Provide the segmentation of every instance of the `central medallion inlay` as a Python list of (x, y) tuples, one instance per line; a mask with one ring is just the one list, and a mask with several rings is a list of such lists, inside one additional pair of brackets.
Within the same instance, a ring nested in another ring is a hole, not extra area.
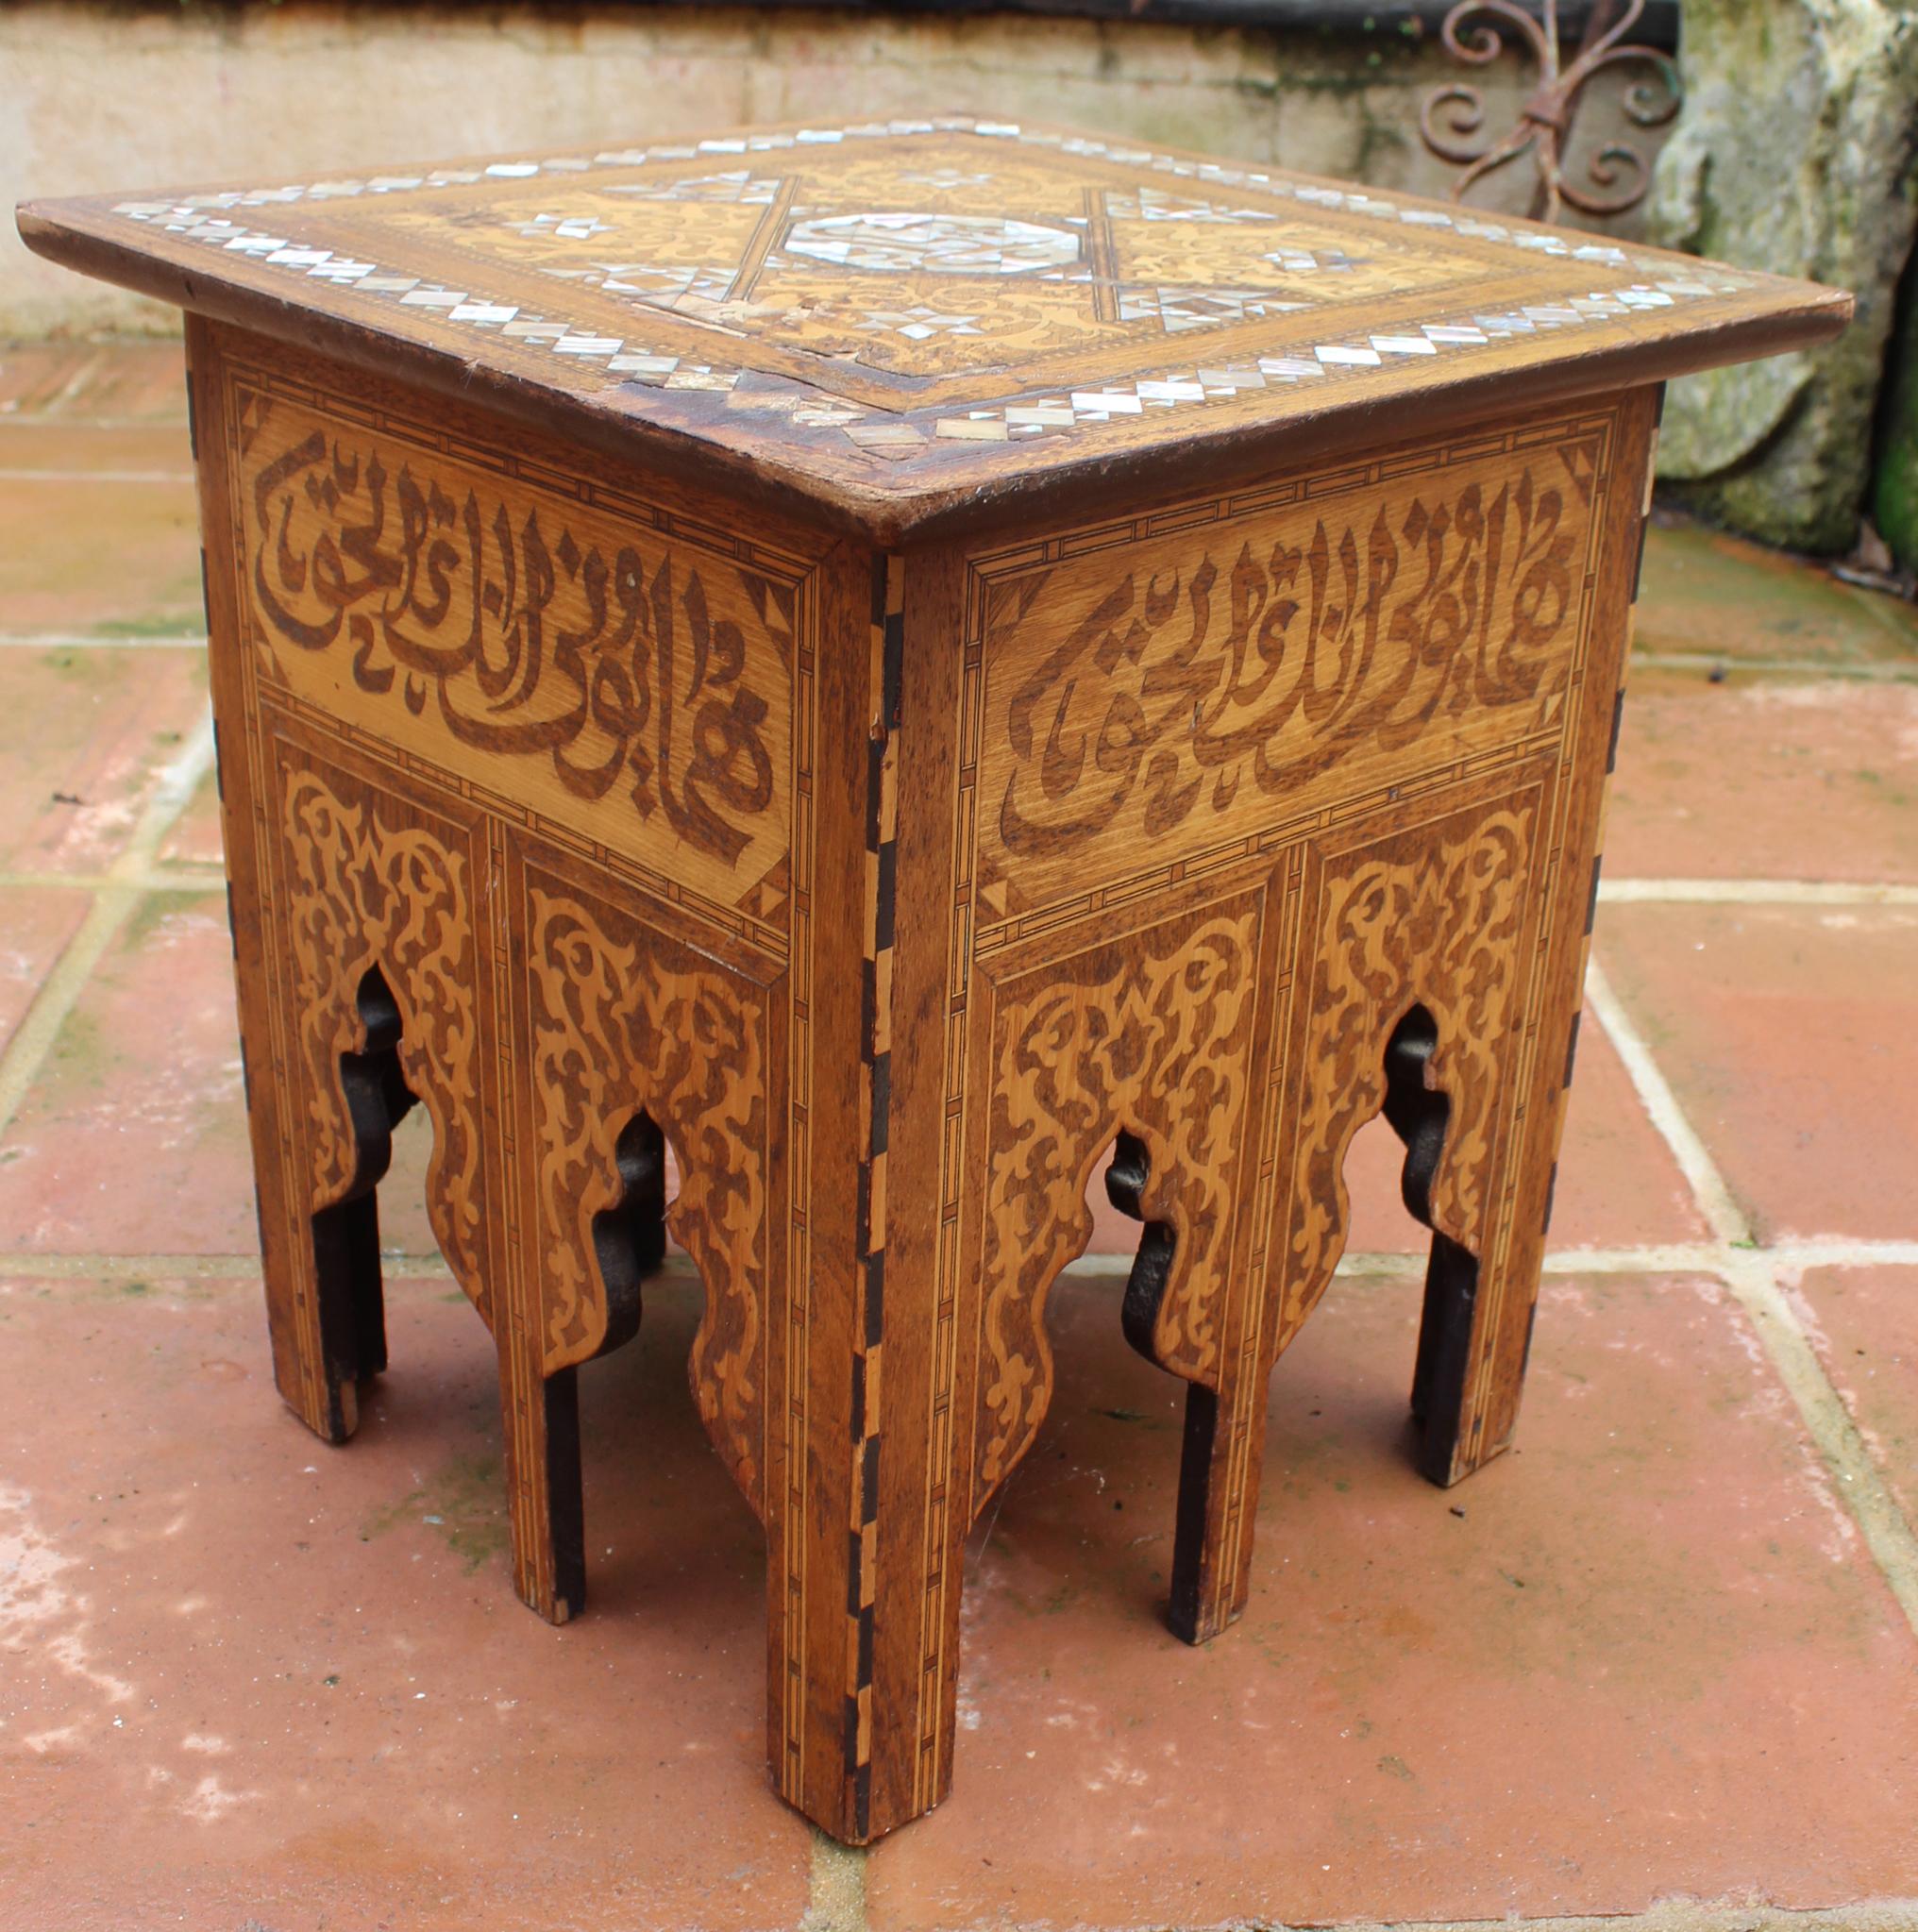
[(786, 235), (782, 252), (866, 271), (967, 275), (1009, 275), (1072, 266), (1082, 259), (1082, 236), (1076, 229), (1000, 216), (974, 216), (945, 213), (868, 211), (796, 221)]

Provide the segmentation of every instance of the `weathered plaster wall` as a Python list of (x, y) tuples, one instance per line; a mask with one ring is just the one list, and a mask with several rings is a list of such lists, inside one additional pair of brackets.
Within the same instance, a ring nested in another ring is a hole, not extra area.
[[(443, 160), (479, 152), (619, 143), (750, 122), (967, 109), (1070, 124), (1314, 172), (1442, 194), (1453, 172), (1422, 149), (1415, 121), (1424, 90), (1460, 72), (1435, 47), (1392, 34), (1272, 33), (1006, 15), (948, 20), (721, 8), (263, 5), (95, 5), (72, 2), (0, 8), (0, 198), (229, 180), (297, 180), (328, 170)], [(20, 245), (9, 219), (0, 229), (0, 337), (173, 327), (172, 314), (37, 260)], [(1508, 126), (1530, 79), (1512, 56), (1483, 80), (1492, 129)], [(1486, 204), (1524, 209), (1530, 174), (1514, 171)], [(1618, 126), (1606, 102), (1590, 111), (1591, 134)]]

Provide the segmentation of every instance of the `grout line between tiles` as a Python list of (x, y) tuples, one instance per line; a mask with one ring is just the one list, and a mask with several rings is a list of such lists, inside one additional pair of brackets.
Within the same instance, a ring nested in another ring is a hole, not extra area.
[(0, 467), (0, 482), (60, 483), (67, 482), (142, 485), (156, 484), (189, 486), (195, 480), (192, 471), (117, 470), (76, 468), (30, 468)]
[(100, 635), (78, 630), (9, 630), (0, 632), (0, 651), (206, 651), (208, 635), (201, 630), (162, 630), (120, 635), (110, 632)]
[[(1343, 1926), (1340, 1932), (1918, 1932), (1918, 1900), (1886, 1900), (1839, 1907), (1791, 1909), (1754, 1904), (1700, 1904), (1688, 1901), (1657, 1905), (1644, 1912), (1541, 1918), (1511, 1916), (1491, 1920), (1365, 1922)], [(1309, 1932), (1307, 1928), (1255, 1918), (1248, 1923), (1259, 1932)]]
[(1910, 632), (1892, 616), (1878, 596), (1856, 586), (1848, 585), (1854, 599), (1879, 629), (1908, 651), (1910, 647)]
[[(1786, 1247), (1759, 1248), (1753, 1228), (1594, 955), (1588, 965), (1585, 996), (1628, 1071), (1640, 1103), (1677, 1163), (1719, 1246), (1710, 1268), (1739, 1302), (1829, 1470), (1837, 1493), (1857, 1522), (1876, 1563), (1913, 1630), (1918, 1636), (1918, 1537), (1897, 1504), (1792, 1302), (1789, 1277), (1818, 1262), (1796, 1259)], [(1862, 1250), (1867, 1244), (1830, 1243), (1811, 1246)]]
[(40, 649), (43, 650), (155, 648), (162, 649), (205, 648), (209, 640), (204, 632), (191, 632), (125, 635), (50, 632), (25, 632), (22, 633), (0, 633), (0, 648)]
[(214, 757), (213, 723), (209, 712), (170, 764), (163, 767), (125, 850), (107, 874), (80, 925), (40, 986), (30, 1007), (0, 1056), (0, 1132), (10, 1123), (98, 962), (145, 892), (141, 884), (163, 838), (188, 804)]
[(11, 412), (0, 408), (0, 431), (14, 427), (38, 430), (126, 432), (148, 430), (188, 432), (189, 423), (184, 414), (153, 416), (129, 415), (75, 416), (47, 411)]
[(810, 1862), (808, 1905), (798, 1932), (863, 1932), (866, 1925), (866, 1873), (869, 1849), (842, 1845), (816, 1826)]
[(182, 861), (177, 870), (146, 870), (134, 877), (116, 878), (111, 874), (74, 874), (0, 871), (0, 890), (78, 890), (99, 892), (132, 888), (143, 893), (175, 893), (200, 894), (224, 891), (226, 882), (224, 869), (208, 862)]
[(1641, 1105), (1672, 1152), (1712, 1235), (1725, 1248), (1756, 1246), (1751, 1226), (1656, 1063), (1648, 1046), (1625, 1012), (1595, 954), (1589, 964), (1585, 983), (1586, 1000), (1596, 1013), (1626, 1069)]
[[(261, 1268), (258, 1252), (123, 1252), (15, 1250), (0, 1252), (0, 1276), (82, 1279), (132, 1274), (184, 1279), (257, 1281)], [(1567, 1248), (1548, 1252), (1542, 1269), (1547, 1276), (1662, 1276), (1677, 1274), (1721, 1274), (1728, 1265), (1724, 1246), (1707, 1242), (1613, 1248)], [(1786, 1275), (1812, 1268), (1918, 1267), (1918, 1240), (1872, 1240), (1833, 1236), (1785, 1242), (1764, 1251), (1764, 1257)], [(1351, 1253), (1342, 1257), (1335, 1272), (1343, 1280), (1391, 1282), (1423, 1279), (1428, 1258), (1422, 1251)], [(442, 1255), (388, 1249), (381, 1252), (382, 1269), (390, 1280), (452, 1277)], [(1118, 1253), (1079, 1256), (1061, 1272), (1068, 1276), (1122, 1282), (1130, 1272), (1131, 1256)], [(689, 1257), (676, 1250), (649, 1281), (696, 1284), (698, 1276)]]
[[(186, 1280), (259, 1282), (262, 1272), (259, 1253), (99, 1253), (81, 1252), (38, 1252), (28, 1249), (0, 1252), (0, 1276), (54, 1280), (110, 1278), (131, 1275)], [(416, 1254), (383, 1250), (380, 1257), (385, 1280), (452, 1278), (450, 1269), (439, 1253)], [(694, 1276), (683, 1257), (672, 1256), (661, 1273), (667, 1282)]]
[(1654, 903), (1842, 906), (1918, 905), (1918, 884), (1769, 880), (1626, 879), (1614, 882), (1600, 881), (1599, 903)]
[(1750, 676), (1804, 676), (1864, 681), (1904, 682), (1918, 681), (1918, 661), (1881, 661), (1860, 664), (1732, 658), (1708, 653), (1662, 653), (1632, 651), (1633, 669), (1675, 670)]

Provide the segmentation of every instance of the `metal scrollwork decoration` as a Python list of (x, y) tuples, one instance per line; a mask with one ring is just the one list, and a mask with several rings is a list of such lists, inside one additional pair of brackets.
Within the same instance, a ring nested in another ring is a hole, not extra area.
[(1650, 166), (1637, 148), (1620, 138), (1604, 144), (1590, 160), (1587, 181), (1569, 179), (1563, 167), (1580, 92), (1602, 69), (1631, 63), (1647, 64), (1654, 72), (1625, 90), (1622, 110), (1635, 126), (1651, 129), (1672, 122), (1683, 102), (1676, 62), (1657, 48), (1624, 42), (1644, 10), (1644, 1), (1594, 0), (1576, 57), (1561, 70), (1557, 0), (1542, 0), (1542, 18), (1536, 18), (1515, 0), (1459, 0), (1443, 20), (1441, 42), (1449, 55), (1472, 66), (1488, 66), (1501, 56), (1509, 31), (1530, 50), (1539, 76), (1513, 127), (1495, 143), (1475, 141), (1485, 122), (1485, 102), (1479, 88), (1459, 80), (1434, 87), (1421, 108), (1421, 136), (1432, 153), (1464, 167), (1452, 193), (1459, 200), (1475, 182), (1534, 148), (1539, 179), (1532, 213), (1547, 221), (1557, 221), (1565, 204), (1593, 217), (1615, 216), (1639, 204), (1650, 187)]

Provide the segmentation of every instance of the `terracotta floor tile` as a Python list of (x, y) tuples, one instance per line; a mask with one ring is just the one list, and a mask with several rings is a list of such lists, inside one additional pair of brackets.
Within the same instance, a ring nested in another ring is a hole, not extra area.
[(1606, 878), (1773, 878), (1875, 882), (1918, 881), (1918, 684), (1878, 684), (1737, 677), (1714, 685), (1701, 674), (1642, 670), (1631, 677), (1606, 831)]
[(1448, 1495), (1424, 1485), (1406, 1463), (1405, 1401), (1414, 1351), (1417, 1289), (1394, 1285), (1335, 1289), (1276, 1375), (1253, 1597), (1244, 1621), (1203, 1652), (1182, 1648), (1160, 1626), (1180, 1428), (1172, 1385), (1122, 1345), (1111, 1292), (1068, 1283), (1054, 1306), (1062, 1381), (1046, 1433), (997, 1513), (969, 1585), (957, 1788), (945, 1808), (879, 1846), (867, 1870), (868, 1921), (875, 1932), (980, 1926), (1288, 1924), (1638, 1910), (1674, 1895), (1820, 1905), (1918, 1890), (1909, 1796), (1918, 1766), (1915, 1643), (1734, 1305), (1710, 1283), (1614, 1279), (1548, 1283), (1518, 1449)]
[(1918, 1048), (1918, 911), (1893, 909), (1612, 905), (1602, 909), (1596, 938), (1597, 953), (1690, 1118), (1762, 1236), (1826, 1235), (1898, 1238), (1918, 1235), (1918, 1113), (1911, 1104)]
[(585, 1617), (555, 1631), (516, 1603), (509, 1577), (493, 1348), (482, 1323), (445, 1284), (405, 1284), (388, 1296), (394, 1370), (379, 1386), (355, 1442), (330, 1450), (295, 1424), (274, 1393), (256, 1290), (17, 1281), (0, 1291), (0, 1412), (35, 1421), (0, 1438), (0, 1536), (18, 1555), (0, 1610), (8, 1692), (0, 1741), (0, 1924), (161, 1925), (227, 1932), (237, 1926), (722, 1928), (795, 1926), (805, 1909), (811, 1834), (765, 1782), (763, 1538), (693, 1417), (682, 1373), (698, 1308), (685, 1291), (649, 1290), (645, 1339), (585, 1371), (582, 1398), (593, 1599)]
[[(45, 1067), (0, 1145), (0, 1250), (121, 1253), (257, 1253), (258, 1242), (224, 893), (153, 895), (109, 950), (61, 1032)], [(395, 1133), (393, 1160), (379, 1197), (381, 1248), (415, 1257), (437, 1252), (424, 1201), (432, 1134), (426, 1109), (414, 1107)]]
[(1811, 1269), (1797, 1286), (1794, 1299), (1813, 1336), (1827, 1371), (1877, 1461), (1910, 1523), (1918, 1524), (1918, 1268), (1905, 1268)]
[(190, 481), (126, 481), (93, 474), (77, 463), (56, 481), (24, 472), (0, 473), (0, 512), (9, 539), (0, 553), (0, 632), (9, 635), (203, 635), (197, 505)]
[(42, 983), (86, 916), (92, 902), (89, 894), (46, 888), (13, 888), (0, 889), (0, 1051), (4, 1050), (31, 1005)]
[[(415, 1104), (394, 1132), (391, 1163), (379, 1187), (378, 1203), (381, 1251), (410, 1256), (433, 1255), (439, 1251), (426, 1209), (427, 1179), (432, 1152), (432, 1130), (427, 1108)], [(669, 1197), (677, 1192), (677, 1176), (669, 1156)]]
[[(1680, 1170), (1646, 1117), (1620, 1060), (1594, 1019), (1582, 1025), (1576, 1069), (1561, 1151), (1552, 1231), (1554, 1248), (1609, 1247), (1699, 1240), (1708, 1234)], [(1348, 1152), (1344, 1177), (1351, 1203), (1347, 1253), (1425, 1252), (1430, 1235), (1404, 1208), (1400, 1191), (1405, 1148), (1381, 1117), (1360, 1131)], [(1109, 1204), (1100, 1170), (1086, 1195), (1095, 1218), (1089, 1254), (1129, 1256), (1136, 1251), (1140, 1226)]]
[(81, 418), (0, 416), (0, 482), (22, 475), (112, 475), (160, 479), (192, 488), (193, 476), (190, 439), (184, 420), (99, 423)]
[(183, 426), (186, 418), (183, 348), (177, 338), (104, 344), (34, 344), (0, 348), (0, 420), (37, 421), (46, 417), (70, 420), (174, 421)]
[(1707, 655), (1726, 660), (1848, 664), (1918, 656), (1918, 614), (1902, 599), (1848, 586), (1804, 561), (1694, 524), (1668, 520), (1655, 526), (1648, 539), (1636, 619), (1636, 648), (1657, 655)]
[[(111, 947), (59, 1036), (48, 1061), (0, 1145), (0, 1251), (126, 1253), (257, 1253), (258, 1240), (224, 893), (153, 895)], [(437, 1252), (424, 1201), (432, 1134), (426, 1109), (414, 1107), (395, 1133), (392, 1165), (379, 1193), (381, 1248), (414, 1257)]]
[(210, 771), (162, 843), (159, 856), (163, 865), (188, 865), (220, 866), (224, 864), (224, 841), (216, 777)]
[(101, 871), (122, 853), (161, 769), (178, 754), (183, 739), (199, 726), (207, 706), (204, 651), (194, 648), (81, 648), (52, 650), (0, 647), (0, 870), (77, 873)]
[(183, 1252), (250, 1253), (257, 1248), (224, 896), (157, 895), (147, 899), (109, 949), (64, 1025), (33, 1088), (0, 1143), (0, 1249), (116, 1253)]

